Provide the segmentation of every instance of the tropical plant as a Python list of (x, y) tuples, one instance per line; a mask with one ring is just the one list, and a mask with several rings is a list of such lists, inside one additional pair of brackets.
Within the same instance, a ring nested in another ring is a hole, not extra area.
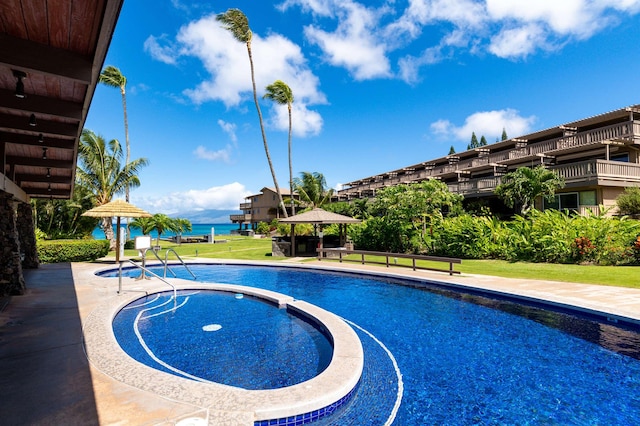
[(184, 232), (191, 232), (193, 228), (192, 227), (192, 222), (185, 218), (175, 218), (174, 220), (173, 218), (175, 231), (180, 237)]
[(93, 200), (93, 195), (83, 185), (75, 184), (71, 200), (47, 199), (32, 199), (31, 202), (33, 210), (34, 224), (47, 239), (75, 239), (88, 237), (92, 233), (99, 219), (95, 218), (82, 216), (83, 212), (94, 207)]
[(508, 207), (520, 206), (520, 215), (526, 215), (534, 206), (535, 198), (542, 197), (548, 200), (552, 200), (556, 190), (564, 187), (564, 179), (552, 171), (547, 169), (542, 165), (533, 168), (522, 167), (503, 176), (500, 184), (496, 187), (495, 194), (502, 199)]
[[(140, 169), (148, 164), (148, 160), (144, 158), (135, 159), (123, 167), (121, 163), (122, 155), (122, 149), (118, 140), (114, 139), (106, 142), (102, 136), (97, 135), (89, 129), (83, 129), (78, 150), (78, 166), (76, 174), (77, 183), (86, 187), (93, 195), (93, 201), (97, 207), (111, 201), (115, 195), (124, 192), (127, 187), (137, 187), (141, 184), (138, 175)], [(105, 238), (110, 241), (111, 249), (115, 248), (115, 241), (111, 217), (101, 218), (101, 227), (105, 234)]]
[(157, 233), (156, 245), (159, 246), (159, 242), (162, 234), (166, 231), (170, 231), (177, 232), (178, 228), (176, 221), (165, 214), (158, 213), (153, 215), (150, 219), (152, 230), (155, 230)]
[[(125, 141), (126, 152), (125, 161), (125, 166), (130, 162), (130, 148), (128, 126), (128, 121), (126, 101), (126, 86), (127, 80), (126, 78), (117, 67), (112, 66), (108, 66), (100, 73), (99, 82), (109, 87), (116, 88), (120, 90), (122, 101), (124, 119)], [(125, 200), (129, 203), (129, 187), (127, 185), (125, 191)]]
[(323, 174), (318, 172), (301, 172), (300, 177), (298, 177), (293, 179), (294, 189), (298, 194), (300, 203), (307, 208), (319, 208), (328, 203), (329, 203), (333, 194), (333, 189), (326, 189), (326, 180)]
[(292, 215), (295, 215), (295, 206), (293, 184), (292, 153), (292, 104), (294, 101), (294, 96), (292, 90), (287, 84), (280, 80), (277, 80), (266, 87), (266, 93), (263, 97), (271, 100), (280, 105), (287, 105), (288, 113), (288, 150), (289, 172), (289, 179), (291, 203)]
[(130, 222), (129, 226), (134, 229), (140, 229), (143, 235), (149, 235), (154, 229), (153, 221), (151, 217), (140, 217), (136, 218)]
[(617, 197), (616, 202), (618, 209), (620, 214), (625, 215), (640, 215), (640, 188), (636, 187), (627, 187), (622, 194)]
[(279, 200), (279, 204), (285, 218), (288, 216), (277, 180), (275, 172), (269, 151), (262, 115), (258, 100), (255, 79), (255, 74), (251, 47), (252, 33), (246, 16), (240, 9), (230, 8), (225, 12), (217, 15), (216, 20), (220, 22), (226, 30), (230, 31), (234, 38), (240, 42), (245, 43), (249, 59), (254, 102), (258, 115), (265, 152)]

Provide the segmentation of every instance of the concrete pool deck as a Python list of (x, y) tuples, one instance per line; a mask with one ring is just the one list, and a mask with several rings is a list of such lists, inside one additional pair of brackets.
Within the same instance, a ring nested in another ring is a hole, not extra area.
[[(112, 425), (165, 425), (186, 424), (194, 418), (208, 419), (209, 424), (224, 425), (252, 425), (252, 420), (244, 416), (233, 417), (208, 406), (162, 396), (163, 392), (154, 392), (153, 388), (145, 390), (117, 379), (89, 361), (85, 352), (85, 326), (96, 311), (117, 299), (118, 280), (94, 276), (96, 270), (115, 267), (112, 262), (42, 265), (38, 270), (25, 270), (26, 295), (13, 297), (5, 304), (0, 304), (0, 410), (3, 425), (49, 425), (53, 424)], [(560, 306), (575, 306), (587, 312), (604, 312), (606, 317), (640, 323), (640, 289), (613, 287), (531, 280), (506, 279), (466, 274), (455, 276), (434, 272), (353, 264), (314, 261), (297, 264), (290, 262), (269, 262), (268, 265), (355, 271), (398, 277), (409, 277), (522, 297), (531, 300), (547, 301)], [(139, 291), (138, 287), (157, 286), (157, 280), (139, 282), (125, 280), (124, 295)], [(110, 366), (125, 375), (130, 366), (119, 365)], [(201, 259), (205, 263), (244, 263), (228, 261), (215, 262), (210, 259)]]

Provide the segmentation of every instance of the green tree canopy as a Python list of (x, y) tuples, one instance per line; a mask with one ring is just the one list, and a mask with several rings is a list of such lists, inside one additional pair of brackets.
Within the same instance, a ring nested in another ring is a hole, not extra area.
[[(144, 158), (137, 159), (124, 166), (121, 162), (123, 154), (119, 141), (115, 139), (106, 142), (102, 136), (97, 135), (90, 130), (84, 128), (80, 141), (78, 155), (78, 166), (76, 174), (77, 184), (83, 185), (87, 190), (93, 194), (93, 201), (97, 207), (111, 201), (115, 195), (124, 192), (125, 188), (130, 187), (134, 188), (140, 186), (140, 181), (138, 175), (140, 169), (148, 164), (148, 160)], [(111, 241), (112, 250), (116, 245), (112, 225), (112, 218), (101, 218), (101, 226), (107, 239)]]
[(552, 200), (557, 189), (564, 187), (564, 180), (554, 172), (541, 165), (534, 168), (522, 167), (503, 176), (500, 184), (496, 187), (495, 194), (502, 199), (507, 206), (512, 207), (519, 206), (521, 215), (525, 215), (533, 208), (536, 197), (543, 197), (548, 200)]
[(504, 141), (508, 139), (507, 133), (505, 128), (503, 127), (502, 135), (501, 136), (501, 140)]
[(617, 197), (616, 202), (618, 209), (620, 214), (627, 215), (640, 215), (640, 188), (636, 187), (627, 187), (622, 194)]
[(451, 145), (449, 150), (448, 155), (452, 155), (456, 153), (455, 149), (453, 145)]
[(486, 146), (488, 144), (486, 139), (484, 135), (483, 136), (482, 134), (481, 139), (479, 143), (479, 146)]
[(327, 189), (325, 178), (322, 173), (316, 172), (301, 172), (300, 177), (294, 178), (294, 189), (297, 193), (299, 197), (299, 201), (305, 208), (318, 208), (330, 202), (333, 193), (333, 189)]
[(473, 149), (479, 147), (479, 143), (477, 138), (475, 134), (475, 132), (472, 132), (471, 140), (467, 147), (468, 150)]

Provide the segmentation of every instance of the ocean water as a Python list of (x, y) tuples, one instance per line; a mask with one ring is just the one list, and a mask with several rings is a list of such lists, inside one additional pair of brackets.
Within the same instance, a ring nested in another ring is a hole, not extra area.
[[(212, 227), (214, 229), (216, 236), (221, 235), (227, 235), (231, 234), (231, 231), (239, 229), (239, 224), (225, 223), (223, 224), (192, 224), (192, 231), (183, 233), (183, 236), (191, 236), (210, 235)], [(96, 227), (92, 234), (95, 239), (105, 239), (104, 233), (100, 227)], [(131, 228), (131, 239), (142, 235), (142, 232), (138, 229)], [(162, 238), (167, 238), (176, 234), (172, 232), (167, 231), (162, 233)], [(150, 235), (155, 239), (157, 235), (157, 232), (153, 231)], [(115, 233), (116, 228), (115, 223), (113, 227)], [(123, 222), (120, 226), (125, 226)]]

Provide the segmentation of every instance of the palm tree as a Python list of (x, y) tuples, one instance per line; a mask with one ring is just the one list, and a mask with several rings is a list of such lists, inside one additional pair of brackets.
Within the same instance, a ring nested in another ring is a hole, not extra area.
[(255, 79), (255, 74), (251, 47), (252, 33), (246, 16), (240, 9), (230, 8), (225, 13), (217, 14), (216, 20), (222, 23), (223, 27), (231, 32), (235, 39), (246, 44), (250, 65), (253, 94), (254, 101), (258, 115), (265, 152), (279, 200), (280, 207), (286, 219), (288, 216), (277, 180), (270, 155), (262, 116), (258, 100)]
[(565, 183), (563, 178), (552, 171), (547, 169), (542, 164), (533, 168), (525, 167), (520, 167), (514, 171), (506, 174), (502, 177), (501, 182), (495, 189), (495, 194), (502, 199), (508, 207), (520, 206), (520, 214), (524, 217), (534, 206), (535, 198), (542, 197), (548, 200), (552, 200), (556, 190), (564, 187)]
[(280, 80), (277, 80), (266, 88), (266, 93), (263, 98), (271, 100), (280, 105), (287, 105), (288, 111), (288, 122), (289, 126), (288, 131), (288, 148), (289, 170), (289, 177), (290, 191), (292, 215), (295, 215), (295, 203), (293, 195), (293, 183), (292, 160), (291, 147), (292, 149), (292, 104), (294, 101), (294, 96), (292, 90), (287, 84)]
[[(76, 174), (79, 183), (83, 185), (94, 195), (96, 207), (110, 202), (115, 195), (124, 192), (126, 187), (137, 187), (141, 184), (138, 175), (140, 169), (148, 164), (148, 160), (144, 158), (134, 160), (124, 166), (121, 165), (122, 153), (121, 145), (117, 139), (113, 139), (108, 142), (102, 137), (87, 129), (83, 129), (78, 154), (78, 166)], [(101, 218), (101, 225), (106, 237), (111, 243), (112, 249), (116, 247), (112, 225), (112, 218)]]
[(154, 228), (153, 225), (152, 218), (148, 217), (139, 217), (141, 218), (136, 218), (130, 223), (130, 227), (136, 229), (140, 229), (143, 235), (149, 235)]
[[(108, 66), (100, 73), (99, 82), (107, 86), (120, 89), (122, 101), (124, 120), (126, 155), (125, 160), (125, 166), (130, 162), (130, 147), (128, 129), (128, 123), (126, 103), (126, 87), (127, 79), (121, 72), (119, 69), (113, 66)], [(129, 188), (127, 185), (125, 192), (125, 201), (129, 202)]]
[(318, 208), (329, 202), (333, 194), (333, 189), (326, 190), (326, 180), (322, 173), (316, 172), (302, 172), (300, 178), (294, 178), (294, 187), (299, 196), (300, 202), (310, 208)]
[[(192, 222), (185, 218), (175, 218), (174, 220), (173, 218), (174, 224), (174, 230), (178, 235), (180, 238), (184, 232), (191, 232), (192, 230)], [(176, 240), (180, 242), (180, 239)]]
[(151, 229), (157, 231), (157, 235), (156, 246), (159, 246), (159, 241), (161, 236), (163, 232), (168, 231), (176, 231), (177, 227), (175, 221), (167, 215), (160, 213), (154, 214), (150, 220), (152, 228)]
[[(128, 120), (126, 102), (126, 87), (127, 79), (118, 68), (110, 65), (103, 69), (99, 77), (99, 82), (109, 87), (118, 88), (121, 93), (124, 119), (125, 141), (126, 152), (125, 161), (126, 166), (130, 160), (130, 146), (128, 128)], [(129, 186), (126, 186), (125, 191), (125, 201), (129, 202), (130, 199), (129, 194)], [(127, 217), (127, 238), (129, 238), (129, 220)]]

